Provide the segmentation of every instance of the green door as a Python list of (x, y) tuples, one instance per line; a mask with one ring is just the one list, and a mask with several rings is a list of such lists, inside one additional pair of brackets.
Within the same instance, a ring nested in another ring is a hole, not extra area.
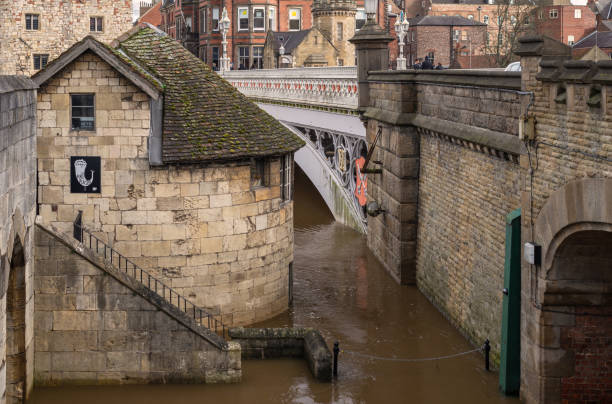
[(520, 294), (521, 276), (520, 272), (521, 258), (521, 210), (517, 209), (506, 216), (506, 234), (503, 303), (503, 310), (501, 344), (500, 381), (500, 390), (507, 395), (515, 395), (519, 393), (520, 379)]

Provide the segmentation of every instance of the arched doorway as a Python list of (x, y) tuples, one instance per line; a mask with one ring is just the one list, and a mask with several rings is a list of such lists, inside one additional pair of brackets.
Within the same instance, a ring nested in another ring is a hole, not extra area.
[(543, 298), (542, 311), (550, 326), (544, 328), (543, 341), (557, 341), (559, 354), (555, 363), (548, 364), (556, 367), (560, 381), (560, 402), (606, 402), (611, 398), (609, 394), (612, 389), (612, 315), (612, 231), (600, 230), (582, 230), (570, 234), (560, 242), (554, 253), (550, 268), (546, 276), (546, 288)]
[(25, 260), (24, 249), (18, 237), (14, 244), (7, 287), (6, 300), (6, 404), (23, 402), (25, 389), (26, 375), (25, 330)]

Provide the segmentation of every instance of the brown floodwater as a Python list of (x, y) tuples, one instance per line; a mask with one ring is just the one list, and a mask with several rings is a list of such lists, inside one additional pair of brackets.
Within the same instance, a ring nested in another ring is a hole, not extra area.
[[(319, 328), (330, 347), (337, 339), (342, 349), (378, 357), (407, 359), (439, 357), (474, 349), (415, 287), (400, 286), (388, 275), (367, 248), (364, 236), (334, 221), (324, 203), (303, 173), (296, 169), (295, 218), (294, 301), (290, 311), (256, 326), (302, 326)], [(312, 377), (304, 360), (243, 361), (243, 382), (231, 385), (163, 385), (41, 388), (35, 390), (29, 403), (145, 404), (192, 403), (336, 403), (341, 404), (364, 403), (492, 403), (515, 402), (519, 400), (505, 397), (498, 392), (498, 372), (485, 372), (483, 356), (477, 352), (455, 358), (417, 362), (389, 361), (369, 358), (341, 351), (338, 378), (334, 383), (318, 383)]]

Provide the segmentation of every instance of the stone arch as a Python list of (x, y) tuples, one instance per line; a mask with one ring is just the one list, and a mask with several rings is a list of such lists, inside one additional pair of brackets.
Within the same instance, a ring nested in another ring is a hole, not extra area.
[(25, 271), (26, 257), (24, 246), (19, 236), (15, 236), (12, 247), (8, 277), (6, 285), (6, 382), (5, 398), (7, 403), (23, 403), (26, 384), (26, 355), (25, 332), (25, 310), (26, 292), (25, 281), (26, 275)]
[(563, 241), (572, 234), (579, 231), (592, 230), (612, 231), (612, 178), (589, 178), (585, 179), (574, 180), (552, 194), (548, 199), (535, 220), (535, 241), (542, 246), (542, 268), (545, 272), (549, 271), (556, 251)]
[(542, 385), (541, 399), (547, 402), (604, 400), (606, 392), (612, 389), (609, 370), (601, 372), (612, 359), (612, 345), (610, 341), (612, 328), (612, 179), (597, 178), (575, 180), (553, 193), (544, 205), (535, 223), (536, 242), (542, 246), (542, 264), (539, 274), (536, 300), (539, 309), (538, 364)]

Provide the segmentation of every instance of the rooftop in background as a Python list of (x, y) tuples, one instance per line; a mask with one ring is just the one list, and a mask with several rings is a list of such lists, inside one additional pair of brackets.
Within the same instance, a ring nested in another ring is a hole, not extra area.
[(573, 49), (592, 48), (590, 47), (596, 46), (600, 48), (612, 48), (612, 31), (605, 31), (601, 32), (595, 31), (584, 37), (578, 41), (573, 45)]
[(306, 37), (310, 31), (310, 29), (307, 30), (296, 31), (282, 32), (274, 32), (274, 38), (276, 42), (275, 48), (278, 49), (282, 43), (286, 54), (290, 54)]
[(76, 44), (34, 76), (33, 80), (40, 85), (53, 77), (87, 50), (95, 53), (155, 99), (163, 95), (162, 152), (162, 162), (166, 164), (184, 164), (217, 161), (242, 160), (250, 158), (280, 155), (299, 149), (304, 144), (300, 139), (274, 118), (263, 111), (172, 38), (157, 29), (147, 28), (135, 28), (114, 42), (113, 47), (100, 43), (90, 35)]
[(138, 19), (138, 24), (145, 27), (147, 23), (157, 27), (161, 26), (162, 22), (162, 18), (160, 10), (163, 3), (159, 2), (156, 4), (143, 15)]
[(409, 22), (411, 26), (479, 26), (486, 26), (487, 24), (460, 16), (433, 16), (430, 15), (426, 16), (421, 16), (410, 19)]

